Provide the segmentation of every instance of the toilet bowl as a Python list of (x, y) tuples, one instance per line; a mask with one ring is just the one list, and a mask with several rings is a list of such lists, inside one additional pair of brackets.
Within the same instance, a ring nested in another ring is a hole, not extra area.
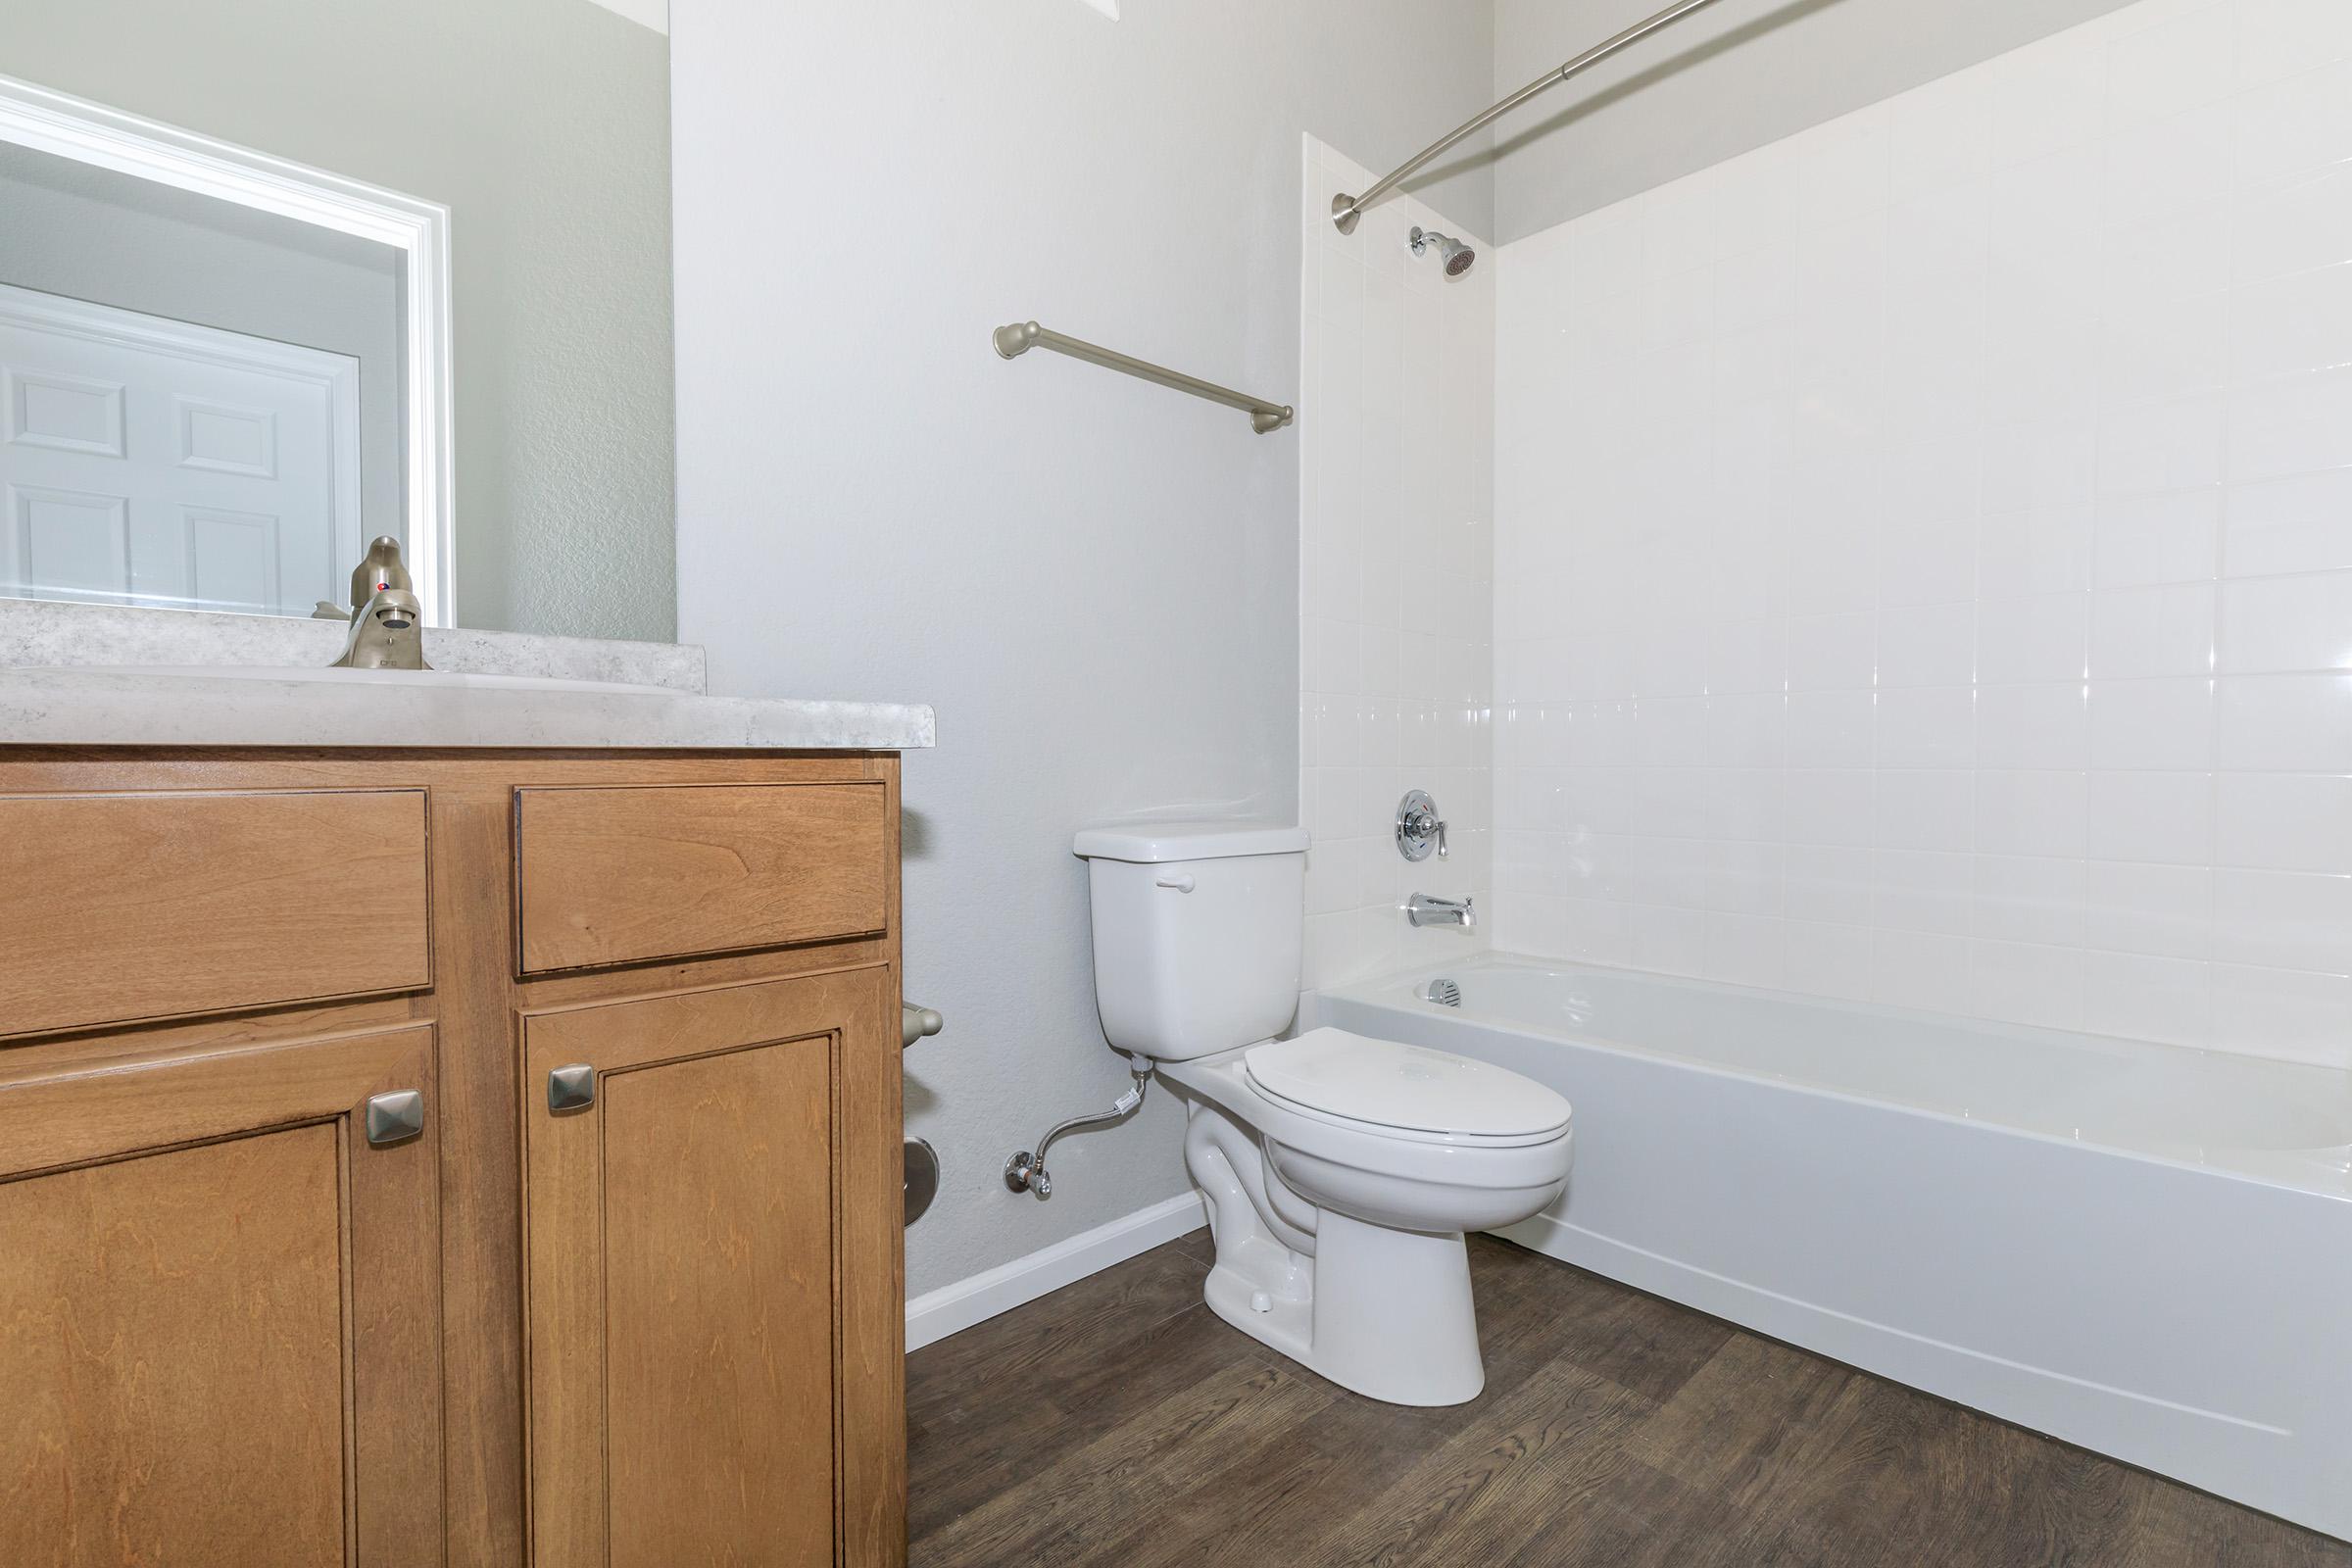
[[(1222, 1319), (1343, 1387), (1392, 1403), (1444, 1406), (1476, 1397), (1484, 1383), (1464, 1233), (1525, 1220), (1560, 1196), (1571, 1165), (1568, 1102), (1529, 1079), (1446, 1054), (1321, 1029), (1299, 1037), (1160, 1068), (1192, 1104), (1186, 1142), (1187, 1171), (1209, 1202), (1216, 1260), (1204, 1290), (1207, 1303)], [(1351, 1102), (1352, 1091), (1429, 1068), (1473, 1079), (1487, 1102), (1464, 1129), (1392, 1125), (1447, 1118), (1399, 1110), (1371, 1119), (1327, 1107)], [(1264, 1062), (1299, 1046), (1323, 1052), (1326, 1093), (1309, 1100), (1270, 1088)]]
[(1109, 1043), (1155, 1069), (1189, 1102), (1185, 1166), (1209, 1206), (1215, 1255), (1203, 1296), (1220, 1318), (1339, 1385), (1375, 1398), (1407, 1405), (1448, 1405), (1476, 1397), (1484, 1383), (1464, 1233), (1525, 1220), (1559, 1197), (1570, 1170), (1571, 1107), (1562, 1097), (1530, 1079), (1468, 1057), (1325, 1028), (1279, 1040), (1298, 996), (1304, 832), (1218, 823), (1156, 823), (1080, 833), (1075, 848), (1090, 863), (1098, 999)]

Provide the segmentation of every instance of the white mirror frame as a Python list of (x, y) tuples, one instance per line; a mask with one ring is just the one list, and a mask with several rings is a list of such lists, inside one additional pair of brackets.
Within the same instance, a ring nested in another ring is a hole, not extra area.
[(406, 364), (405, 454), (406, 538), (403, 549), (430, 626), (455, 626), (450, 220), (449, 208), (122, 112), (0, 74), (0, 139), (395, 247), (405, 256)]

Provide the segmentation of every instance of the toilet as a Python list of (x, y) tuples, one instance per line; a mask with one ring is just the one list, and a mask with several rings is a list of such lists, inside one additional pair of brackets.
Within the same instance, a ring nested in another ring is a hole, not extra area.
[(1306, 831), (1225, 822), (1158, 822), (1090, 829), (1075, 836), (1074, 852), (1089, 862), (1097, 999), (1106, 1039), (1186, 1096), (1188, 1173), (1208, 1203), (1215, 1254), (1204, 1298), (1223, 1320), (1344, 1388), (1393, 1403), (1436, 1407), (1475, 1398), (1485, 1383), (1463, 1233), (1514, 1223), (1541, 1211), (1562, 1193), (1570, 1168), (1571, 1105), (1555, 1092), (1523, 1076), (1464, 1056), (1322, 1027), (1281, 1040), (1296, 1011), (1300, 978)]

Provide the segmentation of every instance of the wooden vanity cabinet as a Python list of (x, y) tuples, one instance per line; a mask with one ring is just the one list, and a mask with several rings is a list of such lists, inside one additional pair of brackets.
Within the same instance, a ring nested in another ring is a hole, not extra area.
[(433, 1093), (433, 1029), (406, 1026), (279, 1042), (41, 1063), (19, 1054), (0, 1065), (0, 1559), (3, 1563), (440, 1563), (438, 1145), (431, 1125), (379, 1149), (368, 1142), (367, 1103), (380, 1093)]
[[(883, 971), (871, 968), (752, 982), (532, 1014), (524, 1020), (525, 1083), (541, 1086), (568, 1067), (588, 1102), (525, 1119), (532, 1505), (536, 1561), (654, 1568), (681, 1562), (831, 1563), (837, 1496), (871, 1499), (877, 1478), (862, 1471), (891, 1434), (867, 1428), (890, 1399), (877, 1396), (875, 1360), (896, 1361), (899, 1347), (868, 1343), (857, 1362), (837, 1361), (836, 1283), (844, 1323), (887, 1313), (888, 1240), (898, 1224), (889, 1171), (846, 1169), (834, 1125), (835, 1084), (852, 1102), (872, 1092), (876, 1066), (895, 1072), (897, 1000)], [(886, 1519), (842, 1520), (870, 1554)]]
[(906, 1559), (899, 1057), (898, 759), (887, 754), (0, 751), (0, 1562), (80, 1565), (417, 1564), (642, 1568), (688, 1563), (899, 1565)]

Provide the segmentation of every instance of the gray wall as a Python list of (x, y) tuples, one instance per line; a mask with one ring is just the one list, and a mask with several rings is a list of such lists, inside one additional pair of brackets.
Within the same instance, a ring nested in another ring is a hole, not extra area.
[[(1498, 126), (1494, 174), (1497, 245), (1518, 239), (2116, 9), (2129, 0), (1723, 0), (1545, 95)], [(1498, 98), (1660, 8), (1666, 0), (1494, 0), (1494, 84)]]
[(402, 534), (403, 297), (400, 252), (391, 247), (9, 143), (0, 143), (0, 282), (158, 317), (346, 355), (359, 361), (363, 513), (368, 533)]
[(136, 0), (0, 0), (0, 72), (451, 206), (454, 254), (458, 616), (467, 626), (664, 640), (674, 633), (666, 44), (662, 35), (585, 0), (218, 0), (202, 5)]
[[(947, 1034), (906, 1053), (908, 1124), (940, 1147), (946, 1177), (938, 1205), (908, 1233), (909, 1289), (933, 1289), (1184, 1191), (1176, 1108), (1156, 1092), (1137, 1126), (1074, 1138), (1053, 1153), (1057, 1192), (1049, 1203), (1005, 1193), (999, 1168), (1055, 1119), (1107, 1104), (1127, 1081), (1095, 1017), (1084, 870), (1068, 850), (1078, 825), (1150, 811), (1248, 812), (1297, 819), (1298, 439), (1254, 435), (1241, 414), (1041, 351), (1007, 365), (990, 351), (990, 329), (1025, 318), (1313, 410), (1298, 382), (1301, 131), (1376, 165), (1396, 162), (1487, 97), (1493, 61), (1487, 0), (1131, 3), (1115, 24), (1075, 0), (778, 6), (755, 0), (674, 0), (681, 635), (708, 646), (714, 690), (923, 700), (939, 707), (941, 747), (906, 759), (906, 993), (947, 1012)], [(1426, 191), (1474, 230), (1492, 218), (1482, 167)]]

